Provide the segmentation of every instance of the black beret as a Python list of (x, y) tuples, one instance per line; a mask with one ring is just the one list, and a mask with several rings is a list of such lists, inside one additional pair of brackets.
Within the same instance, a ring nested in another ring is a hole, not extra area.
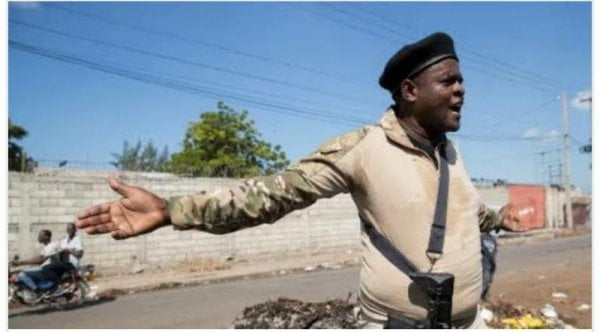
[(453, 58), (458, 61), (452, 38), (448, 35), (444, 33), (439, 32), (430, 35), (423, 39), (415, 43), (404, 46), (395, 54), (389, 59), (379, 80), (379, 85), (393, 93), (394, 89), (405, 79), (413, 77), (428, 67), (447, 58)]

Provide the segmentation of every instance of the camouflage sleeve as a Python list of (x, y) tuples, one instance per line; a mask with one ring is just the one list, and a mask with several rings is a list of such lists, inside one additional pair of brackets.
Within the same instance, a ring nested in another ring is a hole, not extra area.
[(308, 157), (299, 161), (283, 172), (279, 174), (248, 179), (236, 187), (191, 195), (173, 197), (169, 199), (169, 210), (172, 223), (176, 229), (196, 229), (216, 234), (223, 234), (265, 223), (273, 223), (291, 211), (304, 208), (312, 204), (319, 198), (330, 197), (342, 192), (348, 192), (352, 186), (350, 174), (353, 156), (352, 150), (367, 132), (365, 128), (338, 137), (325, 144)]
[(502, 221), (499, 213), (489, 208), (484, 205), (480, 205), (478, 216), (479, 222), (479, 227), (481, 232), (487, 232), (498, 229), (502, 226)]

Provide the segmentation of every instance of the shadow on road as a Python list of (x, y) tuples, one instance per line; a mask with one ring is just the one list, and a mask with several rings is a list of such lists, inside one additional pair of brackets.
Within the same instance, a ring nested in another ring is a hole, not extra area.
[(18, 312), (8, 315), (9, 318), (24, 316), (34, 315), (39, 314), (44, 314), (59, 311), (70, 311), (101, 304), (114, 301), (117, 298), (113, 296), (106, 296), (96, 299), (87, 300), (81, 304), (73, 303), (68, 303), (60, 306), (54, 305), (48, 305), (40, 307), (36, 307), (30, 308), (32, 310), (27, 310), (27, 306), (25, 311)]

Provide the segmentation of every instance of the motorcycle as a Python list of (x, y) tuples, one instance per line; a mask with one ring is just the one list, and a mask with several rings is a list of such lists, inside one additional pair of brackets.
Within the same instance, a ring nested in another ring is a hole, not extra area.
[[(62, 308), (65, 304), (70, 303), (82, 304), (86, 299), (91, 291), (87, 281), (93, 277), (94, 265), (85, 265), (76, 269), (74, 268), (64, 273), (62, 277), (57, 283), (50, 280), (36, 280), (37, 290), (32, 290), (21, 280), (17, 276), (21, 270), (11, 269), (15, 264), (11, 264), (9, 268), (9, 277), (8, 298), (9, 302), (17, 302), (27, 306), (35, 306), (41, 304), (49, 304)], [(14, 261), (19, 260), (16, 255)]]

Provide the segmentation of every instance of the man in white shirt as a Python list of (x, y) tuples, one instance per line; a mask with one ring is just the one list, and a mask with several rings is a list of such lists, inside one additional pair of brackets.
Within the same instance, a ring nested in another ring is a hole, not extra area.
[(67, 234), (60, 241), (59, 246), (59, 250), (61, 251), (65, 250), (69, 252), (69, 262), (77, 269), (80, 265), (80, 261), (83, 254), (83, 248), (82, 243), (80, 237), (76, 235), (76, 228), (74, 223), (68, 223), (67, 226)]
[[(23, 260), (18, 260), (13, 261), (13, 265), (39, 265), (40, 267), (51, 263), (53, 257), (57, 257), (59, 250), (59, 244), (56, 242), (51, 242), (52, 234), (50, 230), (44, 229), (39, 232), (38, 237), (38, 242), (42, 244), (43, 246), (40, 254), (29, 259)], [(38, 270), (39, 268), (33, 268)]]
[(51, 242), (52, 234), (50, 230), (44, 229), (38, 233), (38, 242), (42, 244), (43, 246), (40, 254), (29, 259), (23, 260), (16, 259), (11, 262), (14, 265), (39, 265), (35, 267), (22, 270), (17, 276), (29, 287), (34, 290), (36, 290), (37, 286), (28, 273), (37, 272), (41, 271), (42, 267), (54, 262), (58, 261), (59, 245), (57, 242)]

